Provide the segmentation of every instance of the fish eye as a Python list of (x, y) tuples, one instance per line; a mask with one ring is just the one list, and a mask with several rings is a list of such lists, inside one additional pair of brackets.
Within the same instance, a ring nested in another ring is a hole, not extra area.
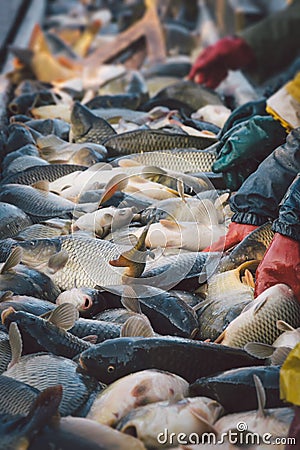
[(113, 365), (110, 365), (109, 367), (108, 365), (107, 372), (110, 373), (114, 372), (115, 368)]

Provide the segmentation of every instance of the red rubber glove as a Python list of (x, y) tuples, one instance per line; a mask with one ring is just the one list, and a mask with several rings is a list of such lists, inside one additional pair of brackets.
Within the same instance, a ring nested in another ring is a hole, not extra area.
[(198, 57), (191, 69), (188, 78), (200, 84), (204, 84), (207, 88), (215, 88), (226, 78), (229, 69), (233, 70), (242, 69), (255, 63), (255, 56), (251, 48), (242, 38), (234, 37), (226, 37), (221, 39), (215, 44), (206, 48)]
[(255, 297), (271, 286), (280, 283), (288, 285), (293, 291), (300, 303), (300, 242), (294, 240), (278, 233), (276, 233), (256, 272)]
[(257, 228), (257, 226), (237, 223), (232, 221), (229, 226), (227, 234), (219, 239), (219, 240), (203, 250), (205, 252), (209, 251), (213, 252), (220, 251), (225, 251), (230, 248), (235, 246), (241, 242), (248, 234)]

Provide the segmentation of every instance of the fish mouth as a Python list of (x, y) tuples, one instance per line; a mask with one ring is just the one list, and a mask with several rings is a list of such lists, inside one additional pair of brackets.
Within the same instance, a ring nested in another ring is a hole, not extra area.
[(84, 311), (89, 309), (93, 306), (93, 302), (91, 298), (89, 296), (85, 296), (83, 299), (84, 301), (83, 305), (79, 307), (80, 312), (81, 311)]

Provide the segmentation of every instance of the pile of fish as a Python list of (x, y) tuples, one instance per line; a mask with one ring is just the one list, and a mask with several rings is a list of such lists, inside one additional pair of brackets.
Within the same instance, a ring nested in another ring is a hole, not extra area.
[[(285, 285), (272, 286), (254, 300), (255, 271), (273, 237), (270, 222), (255, 230), (230, 252), (210, 252), (206, 249), (226, 233), (232, 214), (228, 203), (231, 193), (224, 188), (222, 177), (214, 175), (211, 168), (218, 150), (218, 135), (230, 112), (228, 98), (183, 79), (190, 70), (192, 51), (199, 51), (200, 20), (197, 2), (113, 1), (89, 2), (51, 1), (43, 28), (35, 26), (28, 49), (12, 47), (16, 67), (9, 75), (14, 92), (7, 107), (9, 123), (1, 126), (0, 235), (0, 449), (67, 450), (186, 448), (208, 448), (240, 423), (247, 423), (248, 431), (262, 437), (266, 430), (275, 438), (287, 436), (294, 410), (280, 399), (279, 386), (280, 368), (288, 354), (300, 340), (300, 308), (291, 289)], [(241, 446), (246, 431), (238, 428)], [(233, 448), (227, 439), (220, 448)], [(264, 448), (260, 442), (254, 448)]]

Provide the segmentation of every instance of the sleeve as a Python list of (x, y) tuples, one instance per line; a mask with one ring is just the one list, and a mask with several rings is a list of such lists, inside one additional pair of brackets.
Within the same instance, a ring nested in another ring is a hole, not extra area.
[(277, 71), (281, 70), (293, 61), (299, 53), (300, 29), (300, 0), (294, 0), (290, 6), (283, 10), (271, 15), (262, 21), (242, 31), (239, 36), (245, 40), (252, 49), (256, 58), (256, 65), (248, 72), (255, 77), (259, 83), (271, 76)]
[(274, 220), (278, 215), (279, 204), (294, 179), (300, 170), (300, 127), (290, 133), (287, 137), (286, 143), (278, 147), (261, 163), (256, 171), (247, 178), (241, 187), (231, 199), (230, 204), (234, 214), (231, 220), (238, 223), (257, 225), (261, 225), (268, 220)]
[(276, 232), (291, 238), (295, 240), (300, 241), (300, 174), (298, 174), (285, 196), (281, 205), (278, 219), (274, 221), (272, 229)]

